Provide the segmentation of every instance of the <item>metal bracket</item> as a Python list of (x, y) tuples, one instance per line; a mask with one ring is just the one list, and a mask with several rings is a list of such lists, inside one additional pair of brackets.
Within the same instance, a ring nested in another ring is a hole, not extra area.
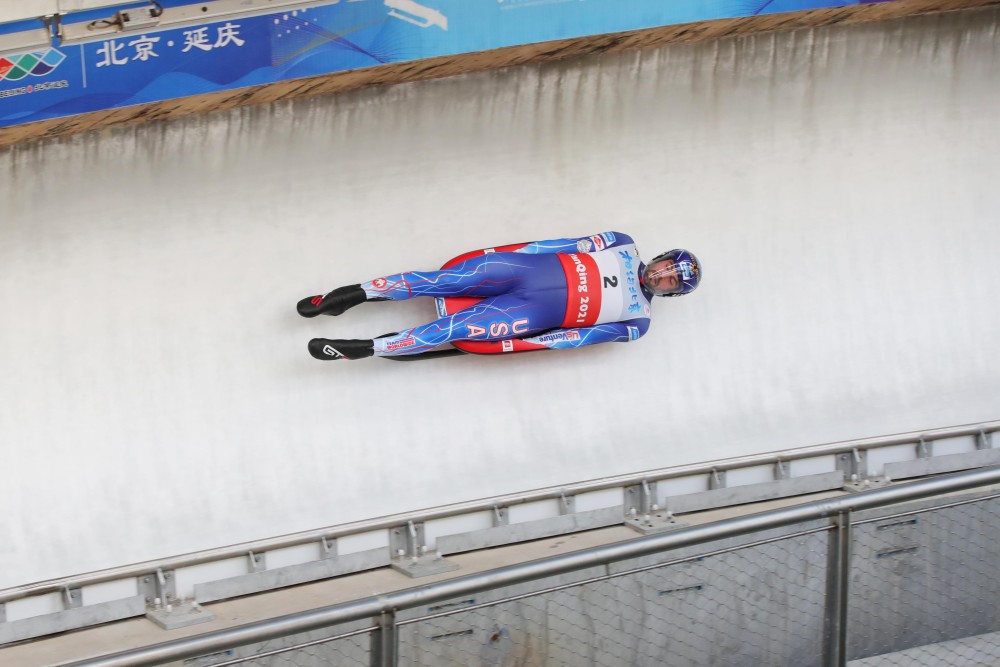
[(656, 499), (657, 488), (656, 483), (643, 479), (639, 485), (628, 486), (624, 488), (624, 505), (626, 517), (635, 516), (641, 514), (648, 514), (659, 509)]
[(725, 488), (727, 487), (726, 471), (719, 471), (713, 468), (709, 478), (709, 490), (713, 490)]
[(790, 479), (790, 474), (789, 465), (780, 459), (779, 459), (774, 463), (773, 476), (775, 481), (778, 481)]
[(508, 508), (494, 505), (493, 510), (493, 515), (492, 519), (493, 523), (493, 527), (496, 527), (509, 525), (509, 515)]
[(933, 442), (928, 442), (923, 439), (925, 438), (920, 438), (918, 443), (916, 446), (917, 457), (923, 459), (931, 458), (933, 455)]
[(624, 525), (643, 534), (651, 534), (664, 532), (687, 526), (688, 524), (677, 520), (671, 511), (664, 509), (645, 514), (631, 513), (625, 517)]
[(80, 588), (76, 588), (72, 589), (65, 586), (62, 590), (62, 596), (65, 609), (73, 609), (82, 607), (82, 592)]
[(426, 545), (424, 526), (422, 522), (416, 523), (410, 521), (404, 526), (395, 528), (390, 531), (390, 547), (392, 554), (392, 568), (413, 578), (427, 576), (460, 569), (458, 565), (446, 560), (437, 552), (428, 552)]
[(391, 565), (393, 569), (412, 578), (418, 578), (457, 570), (461, 567), (453, 562), (447, 560), (437, 552), (431, 552), (422, 556), (405, 559), (395, 559)]
[(856, 493), (884, 487), (891, 485), (892, 480), (885, 477), (871, 477), (852, 482), (844, 483), (843, 490), (850, 493)]
[(868, 470), (867, 450), (855, 448), (848, 453), (842, 453), (837, 458), (837, 469), (844, 473), (844, 484), (843, 489), (848, 492), (856, 493), (886, 486), (891, 484), (891, 480), (884, 477), (870, 476)]
[(560, 492), (559, 507), (560, 515), (575, 514), (575, 496), (567, 496), (564, 492)]
[(147, 606), (152, 607), (160, 607), (177, 599), (176, 592), (174, 571), (158, 569), (155, 572), (138, 578), (138, 592), (145, 597)]
[(686, 526), (687, 524), (676, 520), (672, 512), (665, 508), (660, 508), (657, 502), (656, 482), (650, 482), (644, 479), (640, 485), (625, 487), (625, 513), (624, 524), (630, 528), (644, 534), (649, 534), (663, 532)]
[(422, 548), (425, 543), (425, 527), (423, 522), (416, 523), (409, 521), (406, 525), (395, 528), (390, 531), (390, 548), (392, 552), (393, 558), (414, 557), (421, 555)]
[(215, 620), (215, 615), (202, 607), (195, 600), (178, 604), (169, 604), (146, 612), (146, 617), (164, 630), (172, 630)]
[(6, 604), (1, 602), (0, 603), (0, 623), (6, 622)]
[(980, 430), (976, 438), (976, 450), (991, 449), (992, 447), (992, 438), (993, 434), (992, 432), (988, 433), (982, 430)]
[(338, 554), (338, 548), (336, 538), (331, 538), (323, 537), (320, 542), (321, 559), (335, 558)]
[(138, 583), (139, 594), (145, 597), (147, 608), (146, 617), (163, 629), (170, 630), (214, 620), (214, 614), (205, 610), (195, 601), (179, 603), (176, 592), (176, 579), (174, 571), (157, 569), (155, 573), (140, 577)]
[(262, 572), (266, 570), (266, 554), (256, 554), (251, 551), (248, 554), (250, 572), (253, 573)]
[(849, 452), (845, 452), (838, 455), (836, 465), (837, 469), (843, 472), (845, 484), (855, 483), (868, 476), (867, 467), (867, 451), (855, 448)]

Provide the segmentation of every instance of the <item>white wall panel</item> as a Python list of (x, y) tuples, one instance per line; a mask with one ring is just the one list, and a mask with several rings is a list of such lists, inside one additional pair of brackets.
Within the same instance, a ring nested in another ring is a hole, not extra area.
[[(994, 419), (1000, 406), (999, 308), (1000, 188), (1000, 69), (995, 10), (862, 27), (760, 37), (523, 68), (246, 109), (0, 151), (0, 318), (0, 587), (428, 506), (651, 468), (844, 439)], [(468, 248), (608, 230), (628, 231), (647, 257), (670, 247), (689, 247), (704, 261), (704, 286), (690, 298), (657, 301), (650, 333), (637, 343), (500, 358), (468, 357), (405, 365), (376, 359), (353, 363), (317, 363), (305, 351), (310, 337), (369, 337), (433, 318), (431, 301), (362, 306), (339, 318), (300, 319), (293, 306), (303, 296), (401, 269), (432, 268)]]

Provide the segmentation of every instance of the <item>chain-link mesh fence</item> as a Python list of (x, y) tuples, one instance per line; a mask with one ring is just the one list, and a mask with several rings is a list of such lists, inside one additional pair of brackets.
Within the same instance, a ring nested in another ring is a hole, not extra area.
[(510, 601), (493, 602), (401, 625), (399, 636), (400, 667), (545, 665), (550, 666), (691, 665), (784, 665), (802, 667), (819, 664), (822, 656), (828, 530), (819, 530), (768, 542), (604, 576), (584, 583), (545, 590)]
[(187, 660), (183, 662), (184, 667), (227, 667), (236, 665), (243, 667), (367, 667), (373, 664), (371, 648), (374, 628), (367, 628), (346, 632), (343, 627), (334, 629), (326, 628), (321, 630), (282, 637), (243, 648)]
[(848, 608), (848, 660), (882, 656), (863, 663), (867, 665), (947, 665), (1000, 664), (1000, 498), (987, 498), (973, 502), (961, 501), (932, 508), (857, 522), (853, 529), (853, 550)]

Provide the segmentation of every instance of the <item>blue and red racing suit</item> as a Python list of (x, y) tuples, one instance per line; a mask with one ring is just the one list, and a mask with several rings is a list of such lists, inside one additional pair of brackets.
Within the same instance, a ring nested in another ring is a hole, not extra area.
[[(452, 341), (521, 339), (520, 349), (570, 348), (599, 343), (636, 341), (649, 327), (651, 294), (639, 281), (643, 266), (631, 237), (620, 232), (607, 232), (587, 237), (560, 239), (525, 244), (511, 251), (495, 252), (491, 248), (441, 271), (399, 273), (360, 284), (369, 300), (400, 300), (423, 296), (438, 297), (439, 320), (374, 340), (375, 356), (393, 356), (420, 353)], [(441, 297), (481, 297), (477, 303), (452, 314), (445, 313)]]

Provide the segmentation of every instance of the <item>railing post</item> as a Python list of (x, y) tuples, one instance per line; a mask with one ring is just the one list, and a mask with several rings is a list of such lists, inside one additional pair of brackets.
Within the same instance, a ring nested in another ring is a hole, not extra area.
[(377, 619), (378, 629), (372, 633), (371, 642), (371, 667), (396, 667), (398, 663), (398, 638), (396, 622), (396, 615), (394, 609), (381, 613)]
[(992, 449), (992, 432), (987, 433), (985, 430), (980, 430), (976, 438), (976, 450)]
[(828, 562), (824, 652), (824, 667), (846, 667), (847, 659), (848, 601), (851, 568), (852, 535), (851, 510), (844, 510), (837, 514), (828, 552)]

